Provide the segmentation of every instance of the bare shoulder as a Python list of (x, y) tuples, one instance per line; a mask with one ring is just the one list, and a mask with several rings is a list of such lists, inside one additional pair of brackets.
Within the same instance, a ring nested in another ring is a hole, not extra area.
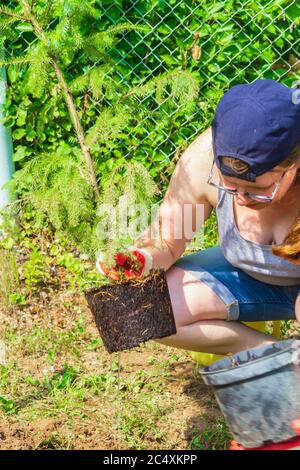
[(192, 195), (193, 199), (210, 204), (212, 208), (216, 206), (217, 200), (217, 193), (216, 189), (207, 184), (208, 177), (213, 161), (212, 139), (211, 128), (208, 128), (193, 141), (184, 152), (179, 160), (177, 172), (179, 172), (179, 176), (184, 178), (188, 183), (188, 189)]

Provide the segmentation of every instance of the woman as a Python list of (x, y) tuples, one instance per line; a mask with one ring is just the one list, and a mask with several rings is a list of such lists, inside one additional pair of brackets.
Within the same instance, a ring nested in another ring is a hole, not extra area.
[[(273, 342), (274, 338), (247, 327), (239, 322), (290, 319), (300, 319), (300, 300), (299, 227), (300, 181), (300, 105), (293, 102), (293, 90), (272, 80), (258, 80), (251, 84), (238, 85), (230, 89), (222, 98), (218, 104), (212, 125), (191, 144), (179, 160), (160, 208), (158, 224), (163, 242), (159, 244), (152, 226), (136, 240), (132, 253), (139, 258), (141, 266), (135, 275), (145, 275), (153, 265), (161, 267), (167, 271), (167, 280), (177, 328), (177, 334), (157, 341), (159, 343), (188, 350), (226, 354)], [(181, 213), (187, 207), (191, 208), (193, 232), (198, 231), (197, 214), (201, 208), (204, 222), (212, 211), (216, 207), (220, 245), (182, 258), (187, 242), (193, 237), (189, 235), (176, 236), (184, 218)], [(108, 275), (107, 269), (99, 258), (97, 264), (99, 269)]]

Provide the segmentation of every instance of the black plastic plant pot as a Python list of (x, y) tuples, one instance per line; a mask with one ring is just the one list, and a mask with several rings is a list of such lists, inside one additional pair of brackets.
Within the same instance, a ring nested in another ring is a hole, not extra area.
[(85, 291), (85, 295), (105, 347), (109, 353), (133, 348), (151, 339), (167, 337), (176, 333), (176, 327), (165, 273), (162, 269), (151, 273), (142, 279), (128, 280), (115, 284), (109, 284)]
[(271, 442), (276, 443), (298, 436), (291, 426), (293, 420), (300, 420), (300, 341), (294, 340), (285, 340), (279, 342), (239, 352), (230, 357), (216, 362), (201, 370), (201, 376), (206, 384), (212, 386), (219, 405), (228, 422), (229, 428), (237, 442), (247, 448), (259, 447)]

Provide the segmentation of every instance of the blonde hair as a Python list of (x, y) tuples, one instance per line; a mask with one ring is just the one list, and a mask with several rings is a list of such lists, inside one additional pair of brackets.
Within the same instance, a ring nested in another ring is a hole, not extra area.
[(300, 264), (300, 216), (299, 211), (296, 220), (290, 229), (288, 234), (284, 241), (281, 245), (277, 246), (272, 246), (272, 253), (289, 261), (296, 264)]
[[(224, 164), (232, 169), (237, 175), (246, 173), (250, 167), (247, 163), (237, 158), (233, 157), (226, 156), (222, 156), (221, 159)], [(294, 163), (300, 163), (300, 142), (299, 142), (288, 157), (281, 163), (275, 169), (271, 170), (276, 172), (289, 167)]]
[(280, 164), (275, 168), (281, 169), (285, 169), (292, 165), (294, 163), (299, 163), (300, 165), (300, 142), (299, 142), (288, 157)]
[(229, 167), (237, 174), (241, 174), (246, 173), (249, 169), (250, 168), (249, 164), (243, 161), (233, 157), (222, 156), (221, 159), (222, 163)]
[[(277, 256), (281, 257), (287, 260), (292, 263), (300, 264), (300, 211), (299, 209), (295, 220), (282, 244), (277, 246), (272, 246), (272, 253)], [(300, 159), (300, 145), (299, 143), (290, 155), (279, 167), (286, 168), (294, 163), (299, 163)]]

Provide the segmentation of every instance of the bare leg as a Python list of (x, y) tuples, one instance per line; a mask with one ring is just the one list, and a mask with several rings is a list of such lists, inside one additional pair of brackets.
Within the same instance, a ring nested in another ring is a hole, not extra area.
[(215, 321), (207, 321), (203, 320), (183, 327), (177, 327), (177, 334), (156, 341), (162, 344), (173, 347), (184, 349), (191, 351), (205, 352), (223, 355), (236, 352), (269, 343), (274, 343), (276, 339), (268, 335), (263, 334), (237, 322), (227, 322), (219, 320)]
[(231, 322), (225, 321), (227, 317), (227, 308), (223, 301), (205, 284), (197, 279), (192, 274), (174, 266), (168, 270), (167, 275), (168, 285), (177, 328), (177, 334), (156, 341), (161, 344), (193, 351), (206, 352), (218, 354), (234, 353), (242, 350), (269, 343), (276, 342), (275, 338), (256, 331), (238, 322)]

